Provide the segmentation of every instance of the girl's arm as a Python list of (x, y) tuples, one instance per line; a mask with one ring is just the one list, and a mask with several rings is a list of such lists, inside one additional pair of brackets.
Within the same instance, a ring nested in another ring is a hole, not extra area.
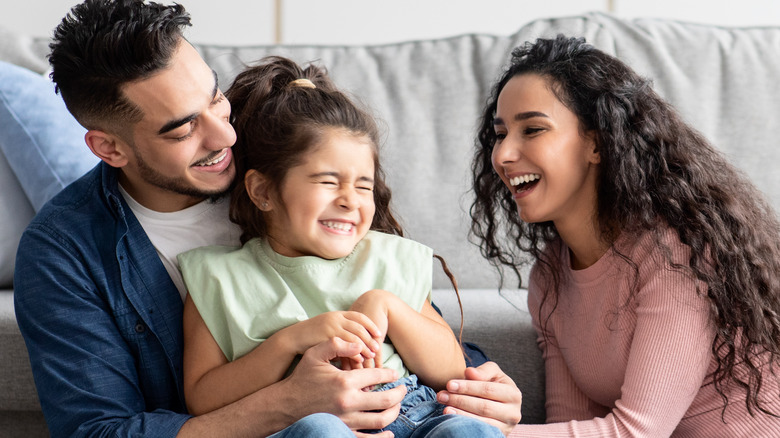
[(416, 375), (427, 385), (437, 390), (443, 388), (449, 379), (460, 379), (464, 378), (465, 362), (462, 350), (451, 328), (426, 299), (421, 311), (417, 312), (398, 297), (388, 291), (375, 289), (365, 293), (358, 298), (350, 309), (366, 314), (391, 341), (407, 368)]
[(303, 353), (311, 347), (336, 337), (361, 345), (361, 353), (349, 358), (358, 362), (374, 356), (380, 345), (373, 337), (379, 337), (379, 330), (367, 317), (356, 312), (329, 312), (280, 330), (242, 357), (229, 362), (214, 339), (189, 295), (185, 301), (183, 321), (184, 341), (183, 360), (184, 366), (183, 375), (185, 398), (189, 412), (196, 415), (212, 411), (235, 401), (281, 380), (296, 356)]

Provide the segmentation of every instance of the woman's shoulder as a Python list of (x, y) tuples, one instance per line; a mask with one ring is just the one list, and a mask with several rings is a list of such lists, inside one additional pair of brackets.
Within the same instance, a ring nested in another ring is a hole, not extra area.
[(654, 229), (622, 233), (614, 247), (617, 251), (631, 259), (635, 263), (640, 264), (666, 265), (671, 264), (688, 265), (690, 257), (690, 247), (682, 242), (676, 229), (666, 224), (663, 224)]

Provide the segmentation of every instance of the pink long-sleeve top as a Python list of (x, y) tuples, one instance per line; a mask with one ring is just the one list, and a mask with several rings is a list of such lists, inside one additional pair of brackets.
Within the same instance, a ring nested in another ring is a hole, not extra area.
[[(553, 300), (543, 301), (542, 291), (545, 280), (537, 267), (532, 270), (528, 302), (545, 363), (547, 425), (517, 425), (509, 437), (780, 437), (780, 419), (761, 414), (751, 418), (745, 406), (745, 391), (729, 387), (729, 405), (722, 419), (723, 401), (708, 375), (714, 370), (715, 360), (711, 348), (716, 331), (710, 319), (708, 300), (695, 289), (704, 285), (685, 273), (670, 267), (653, 238), (648, 234), (636, 240), (623, 235), (598, 262), (586, 269), (572, 270), (569, 249), (563, 244), (552, 246), (564, 263), (560, 279), (558, 304), (553, 310)], [(760, 395), (773, 412), (780, 413), (780, 392), (777, 378), (764, 366), (765, 383)], [(675, 262), (687, 265), (689, 250), (670, 230), (664, 238)], [(617, 251), (629, 257), (636, 265), (639, 274), (619, 255)]]

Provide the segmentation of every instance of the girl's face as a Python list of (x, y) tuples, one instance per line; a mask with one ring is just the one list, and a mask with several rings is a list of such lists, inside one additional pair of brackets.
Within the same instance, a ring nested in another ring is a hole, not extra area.
[(600, 158), (595, 149), (595, 143), (591, 137), (582, 133), (576, 115), (557, 99), (550, 88), (550, 82), (541, 76), (533, 74), (524, 74), (510, 79), (499, 95), (494, 126), (497, 137), (492, 154), (493, 167), (512, 194), (522, 220), (529, 223), (553, 221), (560, 233), (562, 227), (570, 226), (574, 230), (583, 225), (585, 220), (592, 220), (596, 206), (596, 178)]
[(373, 187), (374, 183), (374, 147), (368, 137), (357, 136), (343, 129), (326, 128), (321, 142), (306, 154), (303, 163), (289, 170), (281, 184), (279, 196), (270, 201), (273, 205), (266, 215), (269, 227), (268, 236), (272, 248), (279, 254), (290, 257), (310, 255), (328, 259), (334, 259), (347, 256), (370, 229), (375, 211)]

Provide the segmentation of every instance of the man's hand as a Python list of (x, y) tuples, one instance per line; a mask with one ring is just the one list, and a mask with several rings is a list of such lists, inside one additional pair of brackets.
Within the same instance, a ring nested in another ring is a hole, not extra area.
[[(368, 368), (345, 371), (332, 366), (331, 360), (358, 355), (362, 345), (355, 343), (349, 343), (339, 338), (334, 338), (308, 349), (291, 375), (280, 383), (284, 388), (285, 399), (279, 402), (288, 403), (296, 408), (290, 410), (290, 424), (298, 419), (315, 412), (324, 412), (336, 415), (353, 430), (379, 429), (386, 426), (396, 419), (400, 410), (400, 404), (406, 393), (405, 385), (381, 392), (367, 392), (364, 388), (395, 381), (398, 377), (396, 370), (377, 368)], [(372, 435), (373, 437), (392, 436), (389, 432), (386, 434)]]

